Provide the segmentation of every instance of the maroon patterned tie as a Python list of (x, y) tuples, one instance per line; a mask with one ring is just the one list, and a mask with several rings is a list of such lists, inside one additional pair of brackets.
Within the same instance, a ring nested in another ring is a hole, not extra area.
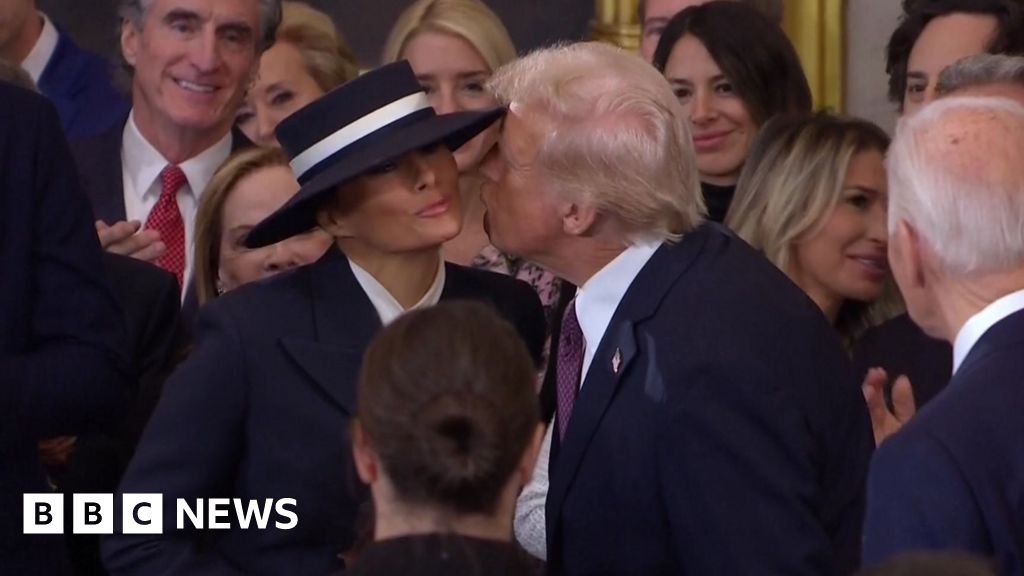
[(564, 437), (579, 390), (581, 381), (585, 343), (576, 312), (574, 299), (566, 309), (563, 317), (558, 347), (557, 370), (557, 419), (559, 438), (560, 442)]
[(177, 165), (168, 165), (160, 174), (162, 188), (160, 197), (148, 216), (144, 228), (158, 231), (166, 248), (165, 254), (155, 261), (156, 265), (174, 274), (177, 278), (179, 286), (183, 286), (183, 278), (185, 267), (185, 243), (184, 226), (177, 200), (177, 195), (182, 186), (186, 184), (187, 180), (182, 170)]

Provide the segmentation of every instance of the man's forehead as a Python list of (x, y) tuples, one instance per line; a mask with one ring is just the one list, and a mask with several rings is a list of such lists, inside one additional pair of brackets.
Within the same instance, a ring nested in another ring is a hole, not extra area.
[(156, 0), (151, 6), (149, 10), (150, 15), (162, 16), (172, 12), (180, 12), (195, 15), (204, 20), (210, 20), (257, 23), (260, 17), (260, 9), (259, 0)]
[(645, 0), (645, 18), (670, 18), (687, 7), (703, 4), (710, 0)]

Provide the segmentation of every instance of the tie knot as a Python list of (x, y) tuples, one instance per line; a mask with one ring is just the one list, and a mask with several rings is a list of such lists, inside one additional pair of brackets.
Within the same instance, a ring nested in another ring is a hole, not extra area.
[(186, 176), (179, 166), (175, 165), (169, 165), (164, 168), (160, 175), (162, 188), (162, 195), (176, 194), (187, 181)]

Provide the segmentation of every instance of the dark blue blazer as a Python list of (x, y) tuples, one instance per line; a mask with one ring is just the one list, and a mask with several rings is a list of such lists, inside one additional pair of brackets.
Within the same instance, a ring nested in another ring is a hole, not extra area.
[(1002, 575), (1024, 575), (1024, 311), (1020, 311), (995, 324), (975, 344), (945, 390), (911, 420), (901, 431), (882, 444), (872, 462), (868, 485), (868, 505), (865, 526), (864, 564), (875, 564), (900, 553), (915, 550), (964, 550), (995, 559)]
[[(355, 539), (357, 508), (366, 498), (351, 464), (349, 425), (355, 410), (357, 377), (363, 352), (380, 328), (380, 319), (340, 251), (333, 247), (316, 263), (237, 290), (206, 305), (200, 312), (195, 349), (170, 379), (120, 488), (121, 492), (164, 493), (165, 534), (158, 536), (112, 536), (104, 544), (105, 563), (112, 574), (309, 574), (322, 575), (341, 567), (337, 554), (349, 549)], [(220, 496), (246, 499), (297, 498), (298, 525), (295, 529), (239, 530), (200, 534), (174, 531), (174, 499)], [(529, 286), (512, 278), (448, 264), (442, 300), (472, 299), (490, 302), (518, 328), (538, 362), (544, 341), (545, 319), (538, 298)]]
[(709, 223), (672, 245), (662, 245), (634, 280), (618, 307), (598, 347), (570, 419), (564, 442), (553, 449), (546, 513), (550, 575), (725, 575), (758, 574), (821, 575), (851, 572), (858, 563), (864, 480), (874, 441), (859, 384), (837, 336), (818, 309), (794, 284), (758, 253), (719, 226)]
[(94, 54), (80, 49), (64, 31), (58, 30), (58, 41), (55, 51), (39, 79), (38, 89), (55, 104), (68, 138), (75, 139), (97, 135), (122, 122), (130, 107), (128, 99), (112, 85), (113, 64)]
[(100, 251), (87, 199), (79, 190), (70, 153), (54, 107), (41, 96), (0, 82), (0, 207), (0, 572), (7, 574), (59, 574), (63, 545), (62, 537), (22, 536), (22, 493), (49, 491), (38, 457), (37, 440), (60, 435), (75, 435), (95, 430), (116, 417), (128, 390), (123, 360), (124, 332), (121, 312), (103, 271)]

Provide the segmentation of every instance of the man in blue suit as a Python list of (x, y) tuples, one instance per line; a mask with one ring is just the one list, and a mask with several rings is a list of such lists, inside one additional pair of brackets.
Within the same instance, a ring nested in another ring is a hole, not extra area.
[(509, 105), (499, 145), (484, 162), (486, 221), (492, 242), (503, 251), (536, 261), (581, 288), (567, 310), (554, 359), (558, 386), (545, 513), (548, 569), (555, 575), (810, 574), (849, 573), (858, 565), (864, 479), (873, 444), (868, 414), (856, 379), (836, 335), (811, 301), (767, 260), (719, 226), (702, 222), (695, 157), (683, 110), (662, 76), (623, 51), (599, 43), (541, 50), (500, 70), (491, 83), (500, 100)]
[(113, 64), (96, 55), (81, 49), (45, 15), (36, 10), (36, 0), (5, 0), (0, 3), (0, 57), (23, 67), (38, 87), (55, 105), (68, 138), (80, 138), (96, 135), (122, 121), (128, 110), (128, 101), (112, 84)]
[(953, 97), (935, 102), (901, 123), (889, 152), (889, 183), (890, 263), (912, 319), (928, 334), (953, 344), (953, 376), (948, 386), (894, 436), (881, 445), (869, 475), (864, 555), (871, 565), (912, 550), (963, 550), (994, 558), (1003, 575), (1024, 575), (1024, 452), (1021, 448), (1024, 427), (1024, 252), (1024, 106), (1010, 99)]
[(40, 95), (0, 82), (0, 216), (0, 572), (5, 574), (40, 575), (62, 574), (66, 566), (63, 538), (22, 535), (22, 494), (49, 491), (36, 446), (39, 439), (93, 431), (115, 418), (127, 392), (122, 356), (124, 341), (122, 316), (101, 266), (100, 252), (87, 201), (78, 189), (70, 154), (54, 109)]

